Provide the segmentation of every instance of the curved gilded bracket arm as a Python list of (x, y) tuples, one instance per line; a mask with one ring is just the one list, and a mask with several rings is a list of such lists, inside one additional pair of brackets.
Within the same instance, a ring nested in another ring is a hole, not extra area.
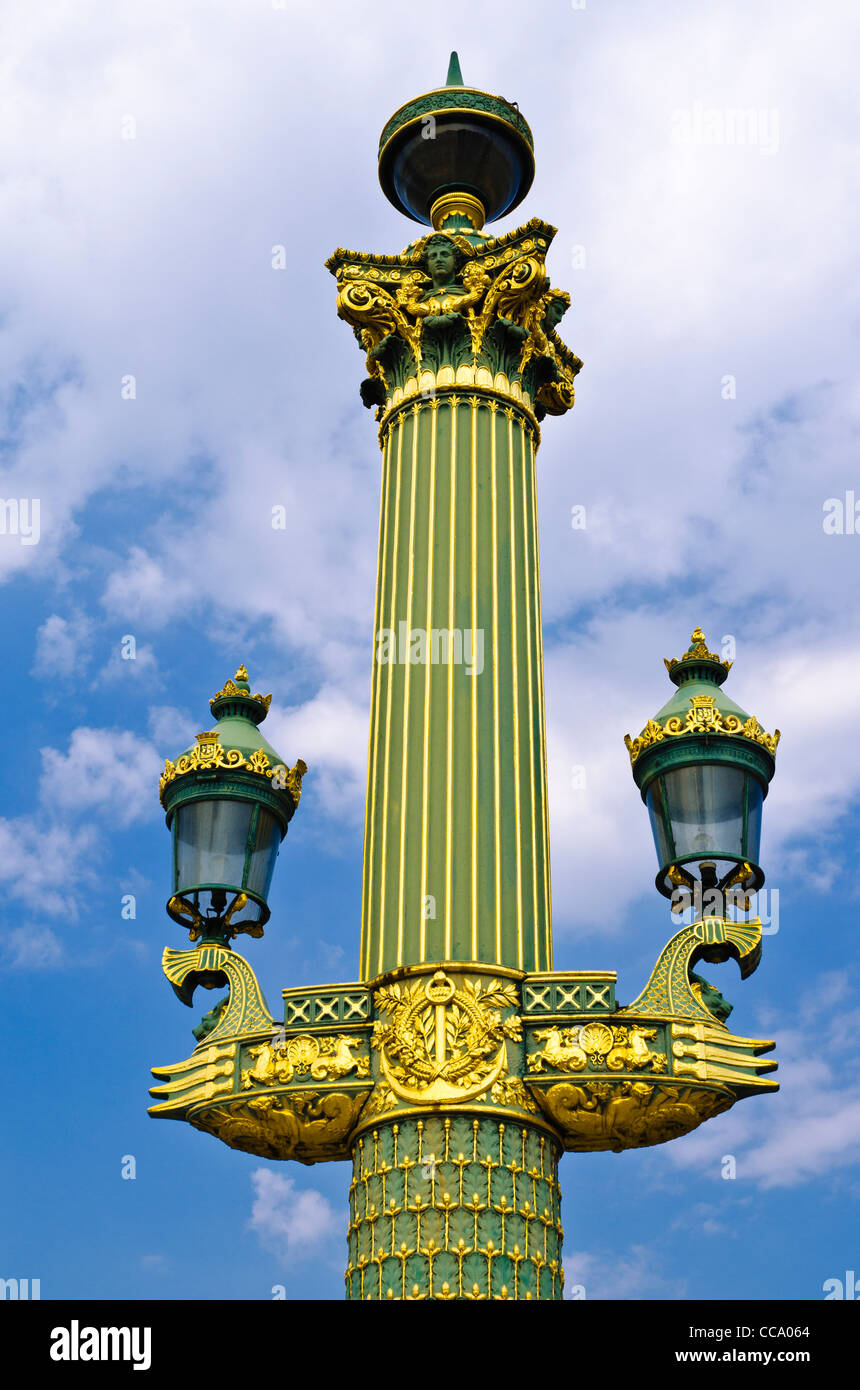
[(734, 956), (744, 977), (757, 967), (761, 950), (761, 922), (738, 923), (709, 917), (682, 929), (665, 946), (644, 990), (628, 1008), (615, 1008), (608, 984), (565, 974), (525, 977), (526, 1082), (548, 1120), (557, 1128), (566, 1149), (577, 1151), (639, 1147), (669, 1141), (728, 1109), (739, 1099), (778, 1088), (765, 1074), (776, 1070), (776, 1061), (761, 1057), (773, 1049), (773, 1041), (736, 1036), (724, 1025), (725, 1003), (717, 991), (691, 976), (691, 968), (699, 958), (715, 963)]
[(159, 1084), (149, 1090), (157, 1103), (150, 1107), (150, 1116), (183, 1120), (214, 1135), (232, 1147), (268, 1158), (295, 1158), (305, 1163), (349, 1157), (348, 1137), (372, 1089), (369, 1050), (369, 997), (361, 985), (285, 993), (287, 1024), (274, 1021), (250, 965), (238, 954), (218, 945), (205, 944), (193, 950), (164, 950), (163, 970), (180, 1000), (191, 1007), (196, 987), (230, 987), (222, 1008), (211, 1012), (217, 1019), (187, 1060), (151, 1069)]
[(274, 1022), (254, 973), (249, 964), (240, 955), (223, 947), (203, 945), (195, 949), (182, 951), (165, 947), (162, 958), (163, 971), (181, 1002), (192, 1007), (194, 990), (200, 985), (210, 989), (228, 985), (230, 990), (229, 1001), (216, 1026), (206, 1037), (207, 1045), (243, 1033), (272, 1027)]
[(738, 962), (742, 978), (748, 977), (757, 967), (761, 958), (762, 936), (761, 921), (757, 919), (747, 922), (735, 922), (717, 918), (705, 918), (684, 928), (673, 936), (661, 953), (645, 988), (632, 1004), (618, 1012), (622, 1014), (656, 1013), (673, 1017), (700, 1020), (714, 1026), (724, 1027), (702, 1000), (702, 987), (690, 978), (692, 967), (700, 960), (712, 963), (720, 963), (732, 957)]

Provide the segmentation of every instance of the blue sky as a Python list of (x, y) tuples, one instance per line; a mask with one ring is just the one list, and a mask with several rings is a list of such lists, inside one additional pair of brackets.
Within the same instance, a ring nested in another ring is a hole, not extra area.
[[(40, 500), (38, 544), (1, 534), (5, 798), (0, 823), (1, 951), (7, 1072), (0, 1277), (40, 1278), (43, 1297), (226, 1298), (343, 1297), (347, 1165), (279, 1165), (237, 1153), (186, 1126), (148, 1119), (150, 1068), (188, 1055), (193, 1022), (160, 974), (161, 950), (186, 938), (165, 915), (170, 848), (156, 794), (160, 765), (210, 722), (207, 699), (242, 660), (273, 704), (265, 732), (287, 758), (309, 763), (303, 799), (278, 863), (265, 938), (244, 947), (273, 1006), (286, 986), (355, 977), (379, 491), (377, 432), (357, 393), (363, 365), (322, 263), (336, 246), (399, 251), (415, 231), (380, 194), (374, 161), (379, 130), (399, 103), (443, 81), (450, 47), (458, 47), (465, 80), (518, 101), (535, 133), (537, 178), (518, 218), (539, 215), (560, 229), (547, 262), (553, 282), (574, 294), (563, 336), (584, 361), (572, 414), (545, 422), (538, 464), (556, 966), (617, 969), (622, 1003), (638, 993), (674, 924), (653, 887), (653, 846), (623, 744), (670, 693), (661, 658), (681, 654), (695, 625), (736, 647), (728, 693), (783, 738), (765, 811), (762, 855), (773, 918), (760, 971), (744, 983), (731, 963), (709, 974), (734, 1004), (733, 1031), (777, 1040), (779, 1094), (742, 1104), (676, 1144), (623, 1155), (566, 1156), (562, 1162), (567, 1277), (594, 1298), (821, 1298), (823, 1282), (857, 1266), (860, 1135), (855, 848), (860, 827), (858, 632), (859, 535), (824, 532), (825, 502), (860, 489), (858, 379), (856, 6), (830, 3), (540, 2), (523, 9), (442, 3), (427, 11), (389, 4), (79, 3), (41, 8), (10, 0), (2, 17), (4, 116), (0, 138), (0, 498)], [(743, 145), (730, 113), (754, 112)], [(276, 504), (288, 508), (286, 532), (269, 524)], [(723, 1155), (736, 1156), (737, 1178), (721, 1178)], [(577, 505), (586, 506), (586, 530), (569, 525)]]

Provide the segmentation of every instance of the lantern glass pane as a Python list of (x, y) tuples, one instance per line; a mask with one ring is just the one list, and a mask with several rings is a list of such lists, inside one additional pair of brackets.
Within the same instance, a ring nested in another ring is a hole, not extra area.
[(662, 785), (662, 779), (658, 777), (651, 783), (646, 795), (646, 801), (659, 864), (662, 866), (673, 862), (676, 856), (666, 825), (666, 808)]
[(221, 884), (241, 889), (250, 821), (254, 803), (223, 798), (213, 798), (189, 803), (177, 809), (177, 879), (174, 890), (180, 892), (196, 884)]
[(261, 807), (258, 816), (254, 848), (250, 856), (248, 876), (246, 887), (263, 898), (267, 900), (281, 839), (280, 829), (274, 817)]
[(750, 859), (755, 863), (759, 863), (762, 816), (762, 807), (764, 794), (762, 786), (755, 777), (747, 775), (748, 789), (748, 820), (746, 842), (744, 857)]
[(746, 774), (742, 769), (715, 764), (699, 764), (673, 770), (663, 775), (667, 807), (675, 844), (675, 858), (680, 859), (688, 855), (701, 855), (705, 858), (745, 858), (743, 839), (744, 804)]

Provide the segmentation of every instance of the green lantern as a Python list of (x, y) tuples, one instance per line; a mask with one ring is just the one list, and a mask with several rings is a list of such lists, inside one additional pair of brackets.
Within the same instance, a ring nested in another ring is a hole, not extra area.
[(189, 928), (191, 940), (226, 942), (240, 932), (259, 937), (270, 914), (267, 898), (279, 849), (300, 798), (302, 777), (308, 769), (301, 759), (291, 769), (263, 737), (258, 728), (268, 713), (272, 695), (253, 694), (244, 665), (209, 702), (217, 722), (214, 729), (197, 734), (196, 743), (173, 762), (168, 759), (159, 784), (160, 797), (172, 837), (173, 890), (166, 909), (174, 920)]
[(446, 85), (413, 100), (398, 109), (384, 126), (379, 145), (379, 179), (386, 197), (400, 211), (413, 220), (450, 231), (463, 228), (480, 231), (485, 221), (491, 222), (513, 210), (527, 194), (534, 177), (533, 135), (514, 102), (464, 85), (456, 52), (451, 55)]
[(721, 691), (732, 664), (709, 651), (701, 628), (694, 629), (689, 649), (681, 658), (664, 661), (677, 691), (635, 739), (625, 735), (635, 781), (648, 808), (659, 864), (655, 885), (663, 895), (671, 898), (675, 889), (693, 889), (698, 881), (703, 889), (724, 893), (731, 888), (742, 895), (759, 890), (765, 879), (759, 864), (762, 807), (774, 770), (779, 731), (771, 735)]

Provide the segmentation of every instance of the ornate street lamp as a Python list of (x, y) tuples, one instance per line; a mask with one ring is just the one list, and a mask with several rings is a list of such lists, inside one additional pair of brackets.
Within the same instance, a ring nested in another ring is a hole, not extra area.
[(701, 628), (696, 628), (684, 656), (664, 662), (677, 691), (635, 739), (625, 736), (635, 779), (649, 812), (659, 865), (655, 885), (664, 896), (672, 897), (676, 889), (693, 889), (697, 883), (717, 901), (733, 888), (742, 902), (764, 884), (764, 874), (758, 863), (763, 801), (775, 769), (774, 757), (781, 733), (770, 734), (720, 690), (732, 664), (709, 651)]
[(259, 938), (270, 915), (267, 899), (278, 851), (300, 798), (301, 780), (307, 769), (302, 759), (291, 769), (263, 737), (258, 728), (268, 713), (272, 695), (252, 694), (244, 665), (209, 702), (217, 722), (213, 730), (198, 733), (195, 744), (173, 761), (167, 761), (158, 787), (173, 845), (173, 891), (166, 907), (170, 917), (190, 929), (190, 939), (225, 944), (240, 932)]
[[(545, 261), (556, 229), (537, 218), (495, 237), (482, 230), (523, 198), (532, 178), (531, 134), (516, 106), (464, 83), (453, 54), (446, 85), (401, 107), (383, 129), (378, 167), (384, 191), (406, 215), (433, 228), (398, 253), (337, 250), (326, 263), (337, 280), (337, 313), (354, 331), (365, 353), (364, 404), (375, 407), (382, 457), (378, 579), (374, 634), (399, 634), (400, 660), (375, 659), (372, 677), (359, 979), (283, 990), (283, 1018), (270, 1011), (251, 966), (225, 943), (233, 930), (261, 931), (274, 852), (296, 806), (302, 762), (289, 774), (256, 731), (267, 701), (232, 683), (212, 703), (219, 725), (165, 772), (161, 793), (175, 839), (172, 915), (208, 937), (195, 949), (164, 950), (163, 971), (181, 1000), (226, 981), (230, 994), (193, 1029), (198, 1044), (184, 1061), (154, 1068), (152, 1116), (180, 1119), (246, 1153), (303, 1163), (351, 1160), (346, 1295), (353, 1300), (560, 1299), (563, 1279), (558, 1163), (562, 1152), (618, 1151), (672, 1141), (743, 1099), (775, 1089), (769, 1041), (730, 1034), (725, 1000), (691, 972), (696, 961), (735, 958), (745, 976), (760, 962), (762, 923), (707, 916), (674, 933), (632, 1004), (617, 1004), (613, 970), (553, 970), (536, 483), (540, 421), (570, 411), (580, 361), (556, 332), (570, 296), (550, 284)], [(719, 692), (728, 669), (695, 633), (691, 651), (668, 667), (679, 692), (630, 747), (635, 776), (653, 813), (662, 887), (721, 879), (756, 885), (760, 812), (777, 742)], [(486, 637), (485, 663), (462, 661), (466, 645)]]

